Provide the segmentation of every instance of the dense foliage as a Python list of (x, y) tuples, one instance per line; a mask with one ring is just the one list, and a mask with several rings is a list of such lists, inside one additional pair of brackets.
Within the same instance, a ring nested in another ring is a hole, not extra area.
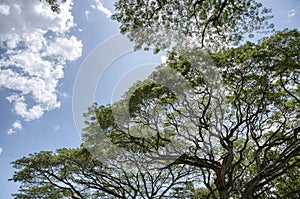
[(205, 47), (216, 48), (227, 42), (238, 43), (242, 40), (244, 36), (248, 36), (252, 37), (254, 32), (265, 32), (273, 28), (273, 24), (269, 24), (268, 21), (272, 16), (270, 14), (271, 10), (263, 7), (261, 3), (251, 0), (175, 0), (171, 1), (161, 0), (120, 0), (115, 3), (116, 13), (111, 17), (121, 23), (120, 30), (122, 34), (127, 34), (129, 38), (135, 42), (137, 48), (149, 49), (149, 46), (154, 47), (156, 52), (169, 47), (172, 43), (177, 42), (183, 38), (192, 38)]
[[(118, 198), (175, 198), (176, 190), (193, 190), (200, 196), (211, 198), (298, 198), (299, 194), (300, 108), (300, 67), (299, 53), (300, 33), (296, 30), (284, 30), (268, 38), (263, 39), (257, 44), (248, 42), (237, 48), (232, 48), (216, 54), (210, 53), (212, 59), (216, 65), (212, 66), (211, 60), (206, 59), (208, 54), (198, 49), (187, 49), (179, 54), (171, 53), (166, 64), (161, 66), (146, 81), (137, 83), (124, 95), (124, 99), (112, 105), (102, 106), (92, 105), (85, 116), (87, 127), (83, 132), (84, 145), (88, 149), (59, 150), (57, 154), (42, 152), (13, 162), (18, 171), (12, 180), (22, 182), (19, 198), (48, 194), (55, 197), (72, 195), (81, 198), (95, 198), (107, 195)], [(183, 86), (176, 75), (171, 73), (173, 69), (187, 80), (189, 86)], [(178, 198), (189, 197), (182, 192)], [(187, 185), (187, 178), (191, 184)], [(161, 183), (159, 187), (156, 183)], [(157, 191), (153, 192), (154, 187)]]
[[(107, 167), (97, 160), (84, 148), (76, 149), (59, 149), (55, 153), (48, 151), (43, 151), (20, 159), (14, 162), (15, 168), (21, 170), (14, 175), (13, 180), (21, 182), (20, 193), (14, 194), (15, 198), (61, 198), (70, 197), (75, 199), (90, 198), (165, 198), (168, 192), (170, 198), (175, 198), (179, 194), (176, 188), (189, 186), (186, 181), (193, 171), (189, 171), (182, 167), (167, 168), (154, 173), (146, 172), (139, 172), (134, 175), (121, 169)], [(192, 194), (187, 192), (184, 194)]]
[[(167, 62), (160, 65), (146, 80), (137, 82), (126, 92), (121, 100), (105, 106), (93, 104), (85, 115), (86, 126), (82, 134), (83, 144), (77, 149), (60, 149), (55, 152), (39, 152), (12, 162), (17, 171), (11, 180), (22, 183), (18, 193), (14, 194), (16, 198), (191, 198), (238, 198), (249, 199), (290, 198), (295, 199), (300, 197), (300, 71), (300, 34), (298, 30), (281, 30), (254, 43), (249, 41), (239, 46), (225, 45), (217, 49), (203, 50), (204, 44), (219, 45), (224, 41), (238, 43), (245, 33), (271, 28), (266, 22), (269, 17), (269, 10), (254, 1), (214, 1), (202, 0), (198, 1), (132, 0), (127, 1), (119, 0), (116, 4), (116, 12), (113, 18), (121, 22), (121, 32), (125, 33), (136, 42), (137, 48), (154, 45), (156, 53), (170, 45), (168, 38), (174, 39), (183, 35), (200, 40), (201, 45), (187, 45), (169, 52)], [(214, 42), (212, 36), (217, 38)]]

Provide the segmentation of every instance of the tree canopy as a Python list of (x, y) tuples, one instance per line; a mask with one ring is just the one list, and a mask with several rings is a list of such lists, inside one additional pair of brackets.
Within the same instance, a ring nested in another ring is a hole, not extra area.
[(121, 23), (120, 28), (121, 33), (128, 35), (129, 38), (135, 42), (137, 49), (141, 48), (148, 49), (151, 47), (155, 48), (155, 52), (168, 48), (173, 43), (183, 38), (187, 38), (195, 40), (200, 43), (205, 47), (214, 48), (220, 47), (226, 43), (238, 43), (246, 36), (252, 37), (254, 32), (264, 32), (272, 29), (274, 25), (267, 22), (272, 17), (270, 14), (271, 10), (266, 8), (260, 3), (250, 0), (188, 0), (175, 0), (171, 1), (161, 0), (120, 0), (115, 3), (116, 13), (111, 17)]
[(175, 198), (178, 193), (175, 188), (184, 187), (188, 187), (188, 175), (195, 171), (187, 170), (183, 167), (179, 167), (167, 168), (154, 173), (146, 172), (139, 172), (135, 175), (120, 169), (108, 167), (96, 159), (84, 148), (77, 149), (59, 149), (55, 153), (48, 151), (43, 151), (20, 159), (14, 162), (15, 168), (20, 169), (14, 176), (13, 180), (22, 182), (20, 189), (20, 193), (14, 194), (15, 198), (61, 198), (70, 197), (75, 199), (92, 198), (170, 198)]
[[(87, 126), (83, 133), (83, 148), (71, 150), (63, 149), (54, 154), (50, 152), (43, 152), (19, 159), (13, 163), (18, 170), (12, 179), (22, 183), (18, 198), (27, 198), (38, 193), (51, 197), (73, 196), (73, 198), (99, 198), (103, 197), (126, 198), (177, 198), (189, 198), (193, 196), (180, 194), (177, 190), (189, 190), (199, 196), (209, 198), (300, 198), (299, 175), (300, 142), (299, 138), (300, 126), (300, 66), (299, 53), (300, 33), (296, 30), (283, 30), (268, 38), (264, 38), (255, 44), (250, 42), (235, 48), (231, 48), (218, 53), (205, 52), (197, 48), (186, 49), (182, 52), (170, 53), (166, 64), (162, 64), (147, 80), (137, 83), (128, 90), (123, 99), (111, 105), (104, 106), (92, 105), (85, 116)], [(185, 78), (188, 85), (184, 85), (172, 71)]]
[[(168, 48), (175, 39), (180, 43), (180, 39), (191, 41), (188, 45), (181, 46), (175, 50), (170, 49), (166, 63), (160, 65), (146, 80), (137, 82), (125, 93), (122, 99), (112, 104), (104, 105), (93, 104), (84, 115), (86, 126), (82, 133), (83, 144), (77, 149), (59, 149), (55, 152), (44, 151), (21, 158), (12, 163), (16, 171), (11, 180), (21, 183), (19, 193), (15, 194), (16, 198), (191, 198), (220, 198), (224, 199), (235, 198), (251, 199), (258, 198), (290, 198), (295, 199), (300, 197), (300, 118), (300, 34), (298, 30), (280, 30), (254, 43), (250, 41), (237, 45), (246, 34), (251, 34), (255, 31), (263, 31), (272, 28), (272, 24), (268, 24), (271, 11), (255, 1), (235, 1), (231, 0), (215, 1), (202, 0), (198, 1), (132, 0), (120, 0), (115, 3), (116, 11), (112, 18), (121, 22), (120, 30), (136, 43), (136, 48), (145, 48), (154, 47), (156, 52)], [(52, 5), (56, 5), (56, 1), (47, 1)], [(211, 47), (206, 50), (202, 47)]]

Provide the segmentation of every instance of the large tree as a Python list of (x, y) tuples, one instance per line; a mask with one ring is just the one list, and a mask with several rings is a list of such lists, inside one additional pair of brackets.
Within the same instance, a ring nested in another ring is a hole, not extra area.
[[(192, 198), (191, 191), (195, 193), (193, 198), (300, 198), (299, 172), (300, 144), (299, 138), (300, 126), (300, 76), (299, 53), (300, 33), (296, 30), (284, 30), (270, 37), (260, 40), (257, 44), (248, 42), (238, 47), (229, 46), (240, 43), (247, 32), (251, 38), (254, 31), (266, 31), (274, 26), (268, 23), (270, 11), (255, 1), (213, 0), (188, 1), (178, 0), (174, 1), (156, 0), (120, 0), (116, 2), (116, 12), (112, 18), (122, 23), (120, 30), (136, 43), (136, 48), (145, 48), (154, 47), (156, 52), (173, 46), (169, 52), (167, 63), (160, 65), (148, 79), (131, 87), (121, 100), (111, 105), (103, 106), (92, 105), (85, 116), (87, 126), (83, 131), (83, 145), (77, 149), (60, 149), (55, 152), (39, 152), (12, 162), (17, 170), (12, 180), (22, 183), (19, 192), (13, 196), (19, 198)], [(59, 3), (55, 0), (45, 0), (50, 4), (53, 11), (59, 12)], [(210, 47), (208, 53), (202, 50), (204, 46)]]
[(260, 40), (257, 44), (248, 42), (239, 47), (231, 48), (218, 53), (208, 52), (190, 46), (180, 51), (170, 53), (166, 64), (162, 64), (144, 82), (138, 82), (125, 94), (123, 99), (111, 105), (103, 106), (92, 105), (85, 116), (87, 127), (83, 133), (85, 152), (79, 152), (84, 149), (58, 151), (58, 155), (47, 152), (43, 152), (19, 159), (13, 163), (17, 171), (12, 179), (22, 183), (18, 198), (28, 198), (32, 194), (61, 194), (52, 196), (61, 197), (71, 195), (75, 198), (99, 198), (103, 197), (130, 198), (175, 198), (174, 193), (180, 198), (188, 197), (177, 192), (187, 188), (195, 189), (199, 197), (214, 198), (241, 198), (245, 199), (260, 198), (299, 198), (300, 194), (299, 174), (300, 170), (300, 142), (299, 138), (300, 126), (300, 46), (300, 33), (296, 30), (283, 30), (270, 37)]
[[(299, 120), (300, 116), (300, 70), (299, 53), (300, 33), (296, 30), (284, 30), (268, 38), (264, 38), (256, 44), (249, 42), (237, 48), (232, 48), (216, 54), (211, 53), (212, 60), (207, 59), (207, 54), (198, 49), (185, 49), (181, 52), (171, 53), (167, 62), (149, 77), (150, 81), (139, 82), (131, 88), (121, 101), (107, 107), (102, 106), (95, 110), (96, 117), (102, 129), (101, 133), (115, 146), (127, 149), (135, 153), (120, 153), (132, 161), (132, 154), (140, 158), (136, 160), (142, 164), (153, 163), (159, 165), (158, 160), (164, 160), (171, 165), (189, 165), (199, 168), (203, 183), (209, 191), (209, 195), (214, 198), (258, 198), (299, 197), (299, 183), (295, 177), (299, 172), (299, 160), (300, 142), (299, 138), (300, 124)], [(103, 144), (96, 135), (86, 134), (87, 148), (93, 152), (101, 151)], [(189, 85), (184, 85), (171, 69), (177, 71), (188, 81)], [(213, 67), (212, 59), (217, 66)], [(171, 163), (165, 160), (176, 160)]]

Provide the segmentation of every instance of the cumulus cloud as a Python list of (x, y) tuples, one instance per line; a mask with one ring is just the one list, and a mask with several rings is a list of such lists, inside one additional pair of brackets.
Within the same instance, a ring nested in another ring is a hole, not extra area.
[[(57, 88), (59, 82), (64, 76), (64, 68), (68, 62), (73, 61), (80, 57), (82, 52), (82, 43), (73, 35), (71, 35), (71, 29), (76, 26), (71, 12), (72, 4), (72, 0), (67, 0), (67, 2), (61, 5), (61, 10), (60, 14), (52, 12), (49, 5), (45, 1), (29, 0), (24, 1), (14, 0), (2, 0), (0, 3), (0, 22), (1, 26), (0, 33), (0, 49), (2, 52), (0, 59), (0, 88), (5, 88), (11, 91), (10, 95), (6, 97), (12, 105), (15, 113), (20, 116), (26, 121), (39, 119), (46, 112), (60, 107)], [(9, 132), (13, 133), (16, 129), (13, 125)]]
[(10, 135), (16, 133), (16, 131), (22, 130), (23, 127), (22, 126), (21, 122), (18, 120), (14, 122), (11, 127), (8, 131), (7, 133)]
[(112, 13), (108, 8), (104, 7), (102, 3), (101, 4), (100, 0), (95, 0), (96, 5), (94, 5), (90, 6), (94, 9), (96, 9), (102, 12), (108, 17), (109, 17), (113, 14)]
[(0, 156), (1, 154), (3, 151), (3, 150), (0, 146)]

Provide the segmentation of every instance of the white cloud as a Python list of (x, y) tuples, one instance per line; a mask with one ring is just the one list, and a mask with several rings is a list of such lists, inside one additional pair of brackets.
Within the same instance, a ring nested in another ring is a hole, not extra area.
[(65, 92), (62, 93), (58, 92), (57, 91), (58, 96), (59, 96), (63, 99), (71, 99), (71, 95)]
[(17, 130), (21, 130), (22, 129), (22, 125), (19, 120), (18, 120), (14, 122), (12, 126), (13, 128)]
[[(61, 10), (60, 14), (52, 12), (49, 5), (45, 1), (29, 0), (24, 1), (14, 0), (2, 0), (0, 4), (0, 22), (1, 26), (0, 33), (0, 47), (3, 52), (0, 61), (0, 88), (6, 88), (11, 90), (12, 92), (7, 98), (12, 104), (15, 113), (20, 116), (26, 121), (38, 119), (47, 111), (59, 108), (61, 104), (58, 97), (57, 85), (64, 75), (63, 69), (69, 61), (73, 61), (81, 56), (82, 48), (82, 43), (75, 36), (71, 35), (71, 30), (75, 25), (71, 11), (73, 1), (69, 0), (65, 3), (61, 4)], [(19, 129), (12, 128), (8, 131), (12, 133)]]
[(21, 122), (18, 120), (14, 122), (11, 127), (8, 131), (7, 133), (10, 135), (16, 133), (16, 131), (22, 130), (23, 127), (22, 126)]
[(10, 134), (15, 134), (16, 133), (11, 127), (7, 132), (7, 134), (12, 135)]
[(90, 11), (88, 10), (85, 11), (86, 19), (89, 19)]
[(294, 9), (292, 9), (288, 11), (287, 16), (287, 17), (291, 17), (295, 16), (296, 12), (296, 10)]
[(49, 49), (45, 52), (44, 53), (45, 56), (53, 56), (57, 57), (61, 59), (65, 59), (67, 61), (71, 61), (76, 59), (81, 56), (81, 48), (74, 48), (74, 46), (81, 46), (81, 42), (77, 40), (78, 39), (74, 36), (69, 37), (71, 38), (66, 38), (60, 37), (56, 38), (50, 45), (48, 48)]
[(109, 17), (113, 14), (112, 13), (108, 8), (104, 7), (102, 3), (101, 4), (100, 0), (95, 0), (96, 6), (93, 5), (91, 6), (93, 9), (97, 9), (102, 12), (108, 17)]
[(4, 4), (0, 4), (0, 14), (5, 15), (6, 15), (6, 16), (10, 14), (10, 7), (8, 5)]
[(2, 154), (3, 150), (0, 146), (0, 156)]

